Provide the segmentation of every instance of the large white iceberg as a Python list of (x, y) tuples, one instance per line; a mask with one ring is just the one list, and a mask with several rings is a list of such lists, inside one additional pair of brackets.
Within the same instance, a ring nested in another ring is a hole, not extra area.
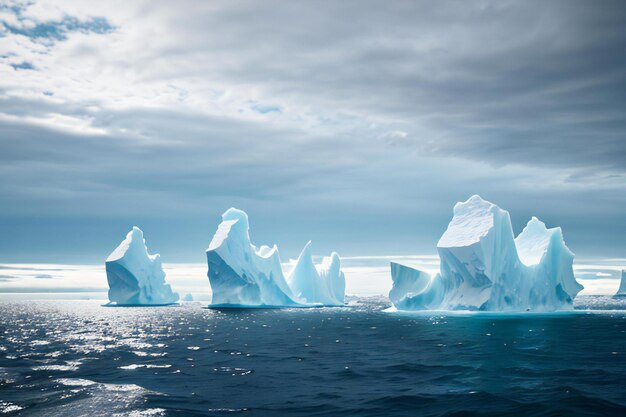
[(107, 278), (109, 286), (108, 297), (111, 303), (118, 305), (163, 305), (176, 303), (179, 299), (179, 295), (172, 290), (169, 284), (165, 282), (165, 274), (163, 270), (159, 253), (152, 256), (148, 253), (142, 230), (134, 226), (118, 247), (110, 254), (105, 263)]
[(576, 280), (573, 273), (573, 254), (565, 245), (560, 227), (549, 229), (534, 216), (518, 237), (514, 239), (509, 213), (475, 195), (466, 201), (455, 205), (453, 218), (437, 245), (440, 261), (440, 273), (432, 276), (408, 266), (392, 264), (391, 268), (393, 284), (389, 297), (396, 308), (402, 310), (421, 310), (430, 309), (453, 310), (521, 311), (547, 311), (571, 309), (573, 300), (582, 287)]
[(621, 280), (619, 288), (615, 296), (626, 296), (626, 270), (622, 270), (621, 273)]
[(307, 244), (287, 280), (283, 272), (277, 247), (262, 246), (258, 248), (251, 243), (249, 235), (249, 226), (247, 213), (232, 207), (222, 215), (222, 220), (207, 250), (208, 276), (212, 290), (212, 305), (227, 307), (289, 307), (312, 306), (338, 306), (344, 304), (345, 279), (340, 267), (339, 257), (335, 252), (319, 266), (313, 264), (310, 249), (310, 242)]

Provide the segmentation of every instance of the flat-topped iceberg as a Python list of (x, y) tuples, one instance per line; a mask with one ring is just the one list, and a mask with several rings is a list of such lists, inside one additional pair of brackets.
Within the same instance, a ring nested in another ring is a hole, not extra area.
[(339, 257), (335, 252), (320, 265), (314, 266), (310, 251), (310, 242), (305, 247), (287, 280), (283, 272), (277, 247), (262, 246), (258, 248), (251, 243), (249, 235), (249, 226), (247, 213), (232, 207), (222, 215), (222, 220), (207, 250), (208, 276), (212, 290), (212, 305), (226, 307), (295, 307), (318, 306), (338, 306), (344, 304), (345, 279), (340, 267)]
[(571, 309), (573, 300), (582, 287), (576, 280), (573, 273), (573, 254), (565, 245), (560, 227), (549, 229), (534, 216), (518, 237), (514, 238), (509, 212), (475, 195), (466, 201), (455, 205), (453, 218), (438, 243), (437, 247), (440, 259), (440, 273), (432, 276), (408, 266), (391, 264), (393, 286), (389, 297), (396, 308), (402, 310), (424, 310), (431, 309), (454, 310), (517, 311), (548, 311)]
[(626, 270), (622, 270), (621, 273), (621, 280), (619, 288), (615, 296), (620, 296), (618, 297), (625, 296), (626, 298)]
[(159, 254), (149, 255), (142, 232), (138, 227), (133, 227), (126, 237), (107, 259), (105, 263), (107, 278), (109, 286), (108, 297), (111, 303), (118, 305), (163, 305), (176, 303), (179, 299), (179, 295), (173, 291), (166, 281)]

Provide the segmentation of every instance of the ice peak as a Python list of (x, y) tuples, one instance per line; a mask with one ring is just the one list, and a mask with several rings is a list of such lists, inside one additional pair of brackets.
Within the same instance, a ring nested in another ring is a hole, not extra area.
[(299, 257), (299, 260), (304, 257), (311, 258), (312, 260), (311, 248), (312, 242), (310, 239), (305, 245), (303, 248)]
[(329, 265), (334, 265), (339, 263), (340, 262), (340, 258), (338, 253), (336, 252), (332, 252), (330, 256), (331, 257), (326, 257), (323, 259), (323, 263), (325, 263)]
[(545, 223), (538, 219), (537, 217), (533, 216), (528, 222), (522, 231), (518, 236), (518, 238), (525, 235), (542, 235), (540, 236), (546, 235), (550, 231), (555, 229), (548, 229), (545, 224)]
[(467, 212), (485, 211), (489, 211), (495, 205), (489, 201), (482, 199), (479, 195), (475, 194), (463, 202), (460, 201), (456, 203), (453, 209), (453, 213), (456, 217), (457, 214), (463, 214)]
[(310, 280), (309, 276), (315, 271), (314, 277), (317, 275), (311, 252), (311, 241), (308, 241), (306, 245), (303, 248), (301, 252), (291, 273), (290, 279), (300, 273), (304, 272), (307, 276), (307, 280)]
[(626, 295), (626, 270), (622, 270), (621, 273), (621, 279), (620, 286), (616, 294), (614, 295), (618, 295), (623, 296), (621, 295)]
[(266, 245), (262, 245), (256, 252), (260, 257), (267, 258), (273, 257), (275, 253), (278, 253), (278, 249), (276, 244), (275, 244), (271, 247)]
[(332, 252), (330, 256), (324, 256), (320, 265), (320, 270), (339, 271), (340, 267), (340, 258), (337, 252)]
[(147, 255), (147, 248), (144, 237), (143, 232), (139, 227), (133, 226), (131, 230), (127, 233), (126, 237), (120, 244), (109, 256), (106, 260), (106, 262), (114, 261), (123, 258), (128, 250), (142, 252), (142, 248)]
[(491, 206), (494, 204), (484, 199), (479, 195), (478, 194), (474, 194), (463, 203), (464, 202), (457, 202), (457, 206), (459, 204), (468, 204), (468, 203), (472, 204), (483, 205)]
[(220, 247), (227, 238), (231, 235), (237, 235), (239, 241), (243, 242), (250, 243), (248, 218), (247, 214), (243, 211), (233, 207), (232, 207), (222, 214), (222, 222), (218, 227), (218, 229), (211, 242), (207, 251), (214, 250)]
[(478, 195), (474, 195), (464, 202), (457, 202), (454, 207), (452, 220), (449, 224), (447, 229), (438, 242), (438, 247), (452, 247), (469, 246), (481, 240), (494, 226), (494, 213), (502, 210), (494, 204), (488, 201), (484, 200)]
[(233, 221), (239, 224), (241, 228), (249, 229), (248, 217), (247, 213), (242, 210), (232, 207), (222, 214), (223, 221)]
[(552, 241), (556, 238), (555, 243), (559, 242), (566, 248), (562, 235), (561, 227), (547, 228), (544, 222), (533, 216), (515, 240), (515, 245), (518, 252), (519, 259), (527, 266), (535, 265), (540, 263), (544, 255), (548, 250)]

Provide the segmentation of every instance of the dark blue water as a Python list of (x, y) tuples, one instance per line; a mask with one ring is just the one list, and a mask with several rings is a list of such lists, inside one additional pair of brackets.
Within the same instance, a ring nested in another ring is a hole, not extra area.
[(326, 309), (213, 311), (196, 304), (155, 308), (105, 308), (94, 302), (0, 302), (0, 411), (7, 415), (44, 416), (381, 416), (626, 416), (626, 315), (623, 311), (546, 315), (498, 316), (482, 314), (470, 316), (411, 315), (383, 313), (386, 301), (369, 299), (348, 308)]

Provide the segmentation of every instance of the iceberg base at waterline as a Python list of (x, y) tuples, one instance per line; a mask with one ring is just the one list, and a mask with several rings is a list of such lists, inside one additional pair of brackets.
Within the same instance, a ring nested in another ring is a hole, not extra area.
[(103, 307), (115, 308), (116, 307), (122, 308), (145, 307), (164, 307), (179, 306), (180, 304), (177, 300), (176, 302), (157, 304), (149, 303), (151, 304), (123, 304), (115, 302), (110, 302), (100, 305)]
[(314, 265), (310, 251), (310, 242), (305, 247), (287, 279), (283, 272), (277, 247), (262, 246), (258, 248), (251, 243), (249, 235), (249, 226), (247, 213), (232, 207), (222, 215), (222, 220), (207, 250), (208, 276), (212, 291), (212, 302), (208, 307), (215, 308), (269, 308), (344, 306), (345, 278), (340, 268), (339, 256), (335, 253), (318, 265)]
[(107, 259), (105, 263), (106, 274), (109, 287), (108, 296), (110, 303), (105, 306), (162, 306), (176, 304), (179, 299), (179, 295), (173, 291), (166, 281), (159, 254), (149, 255), (142, 232), (138, 227), (133, 227), (126, 237)]
[(453, 217), (437, 246), (440, 259), (440, 272), (432, 276), (409, 266), (397, 264), (391, 264), (393, 287), (388, 296), (396, 309), (409, 311), (428, 310), (508, 311), (512, 312), (572, 310), (574, 298), (583, 287), (576, 281), (573, 272), (574, 255), (564, 243), (561, 228), (546, 228), (545, 224), (533, 217), (518, 237), (514, 238), (509, 213), (495, 205), (482, 199), (478, 196), (473, 196), (465, 202), (455, 204)]

